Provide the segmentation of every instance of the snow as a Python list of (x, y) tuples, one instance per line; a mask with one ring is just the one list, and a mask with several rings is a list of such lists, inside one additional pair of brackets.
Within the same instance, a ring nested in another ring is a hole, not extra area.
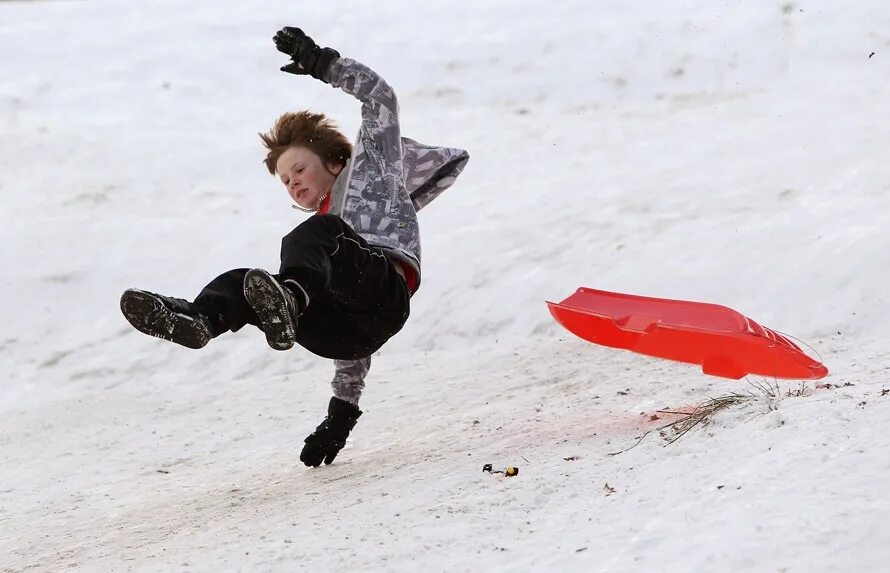
[[(293, 2), (55, 2), (0, 2), (0, 286), (0, 571), (83, 571), (884, 571), (890, 555), (890, 394), (888, 337), (890, 264), (890, 6), (880, 0), (756, 2), (690, 0), (682, 3), (558, 2), (349, 3), (339, 0), (300, 11)], [(198, 353), (138, 334), (120, 316), (118, 298), (130, 286), (190, 298), (219, 271), (242, 266), (276, 267), (279, 239), (302, 218), (263, 166), (258, 136), (286, 109), (328, 112), (351, 135), (360, 121), (356, 101), (315, 81), (283, 75), (270, 37), (283, 25), (293, 25), (382, 73), (400, 94), (403, 134), (423, 142), (467, 148), (472, 160), (456, 185), (423, 212), (424, 280), (407, 327), (375, 357), (355, 432), (333, 466), (308, 470), (297, 460), (303, 437), (321, 420), (329, 394), (330, 363), (301, 351), (273, 352), (256, 329), (222, 337)], [(704, 376), (697, 368), (595, 346), (575, 338), (552, 321), (543, 302), (560, 300), (579, 286), (718, 303), (801, 340), (830, 368), (829, 386), (778, 380), (778, 397), (766, 398), (746, 382)], [(688, 407), (728, 393), (752, 391), (759, 397), (724, 411), (670, 445), (652, 430), (676, 418), (658, 411)], [(516, 478), (481, 472), (484, 463), (520, 466)]]

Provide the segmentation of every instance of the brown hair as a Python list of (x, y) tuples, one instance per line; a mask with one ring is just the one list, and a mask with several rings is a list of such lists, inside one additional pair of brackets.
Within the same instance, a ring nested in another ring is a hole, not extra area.
[(268, 151), (264, 163), (273, 176), (276, 172), (277, 159), (290, 147), (299, 146), (307, 148), (319, 156), (326, 168), (331, 164), (344, 167), (352, 153), (352, 147), (348, 139), (337, 129), (336, 125), (323, 114), (302, 111), (294, 113), (290, 112), (280, 116), (271, 130), (267, 133), (260, 133), (259, 135)]

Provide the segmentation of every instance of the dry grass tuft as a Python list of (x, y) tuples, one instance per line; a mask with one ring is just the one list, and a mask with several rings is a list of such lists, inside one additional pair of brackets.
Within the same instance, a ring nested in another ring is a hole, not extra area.
[[(677, 420), (647, 431), (631, 446), (623, 450), (607, 454), (613, 456), (625, 452), (635, 447), (652, 432), (658, 432), (666, 441), (665, 446), (672, 444), (695, 428), (709, 424), (717, 413), (732, 406), (752, 401), (765, 401), (768, 412), (774, 410), (778, 401), (782, 399), (783, 395), (777, 382), (767, 380), (763, 381), (757, 380), (753, 381), (749, 379), (748, 382), (753, 390), (743, 393), (731, 393), (714, 398), (709, 398), (702, 404), (692, 407), (690, 411), (682, 411), (660, 410), (656, 413), (680, 416)], [(806, 396), (806, 387), (802, 385), (801, 389), (787, 392), (786, 396)]]
[(751, 393), (746, 394), (733, 393), (715, 398), (710, 398), (705, 402), (695, 407), (691, 412), (659, 411), (661, 413), (677, 415), (682, 417), (656, 429), (667, 441), (667, 445), (671, 444), (697, 426), (708, 424), (716, 413), (733, 405), (751, 400), (757, 396)]

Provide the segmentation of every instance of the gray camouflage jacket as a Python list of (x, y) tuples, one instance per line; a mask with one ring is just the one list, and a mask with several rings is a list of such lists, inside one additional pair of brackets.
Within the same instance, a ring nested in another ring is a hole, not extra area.
[[(339, 216), (370, 244), (379, 247), (391, 258), (408, 264), (415, 270), (419, 285), (421, 274), (421, 252), (417, 212), (451, 185), (467, 163), (469, 156), (465, 150), (423, 145), (413, 140), (401, 137), (397, 98), (392, 88), (376, 73), (362, 64), (348, 58), (338, 58), (332, 64), (324, 80), (361, 101), (362, 122), (354, 147), (352, 156), (335, 181), (331, 191), (329, 213)], [(357, 405), (371, 361), (370, 357), (349, 361), (335, 360), (335, 375), (331, 385), (335, 396)]]

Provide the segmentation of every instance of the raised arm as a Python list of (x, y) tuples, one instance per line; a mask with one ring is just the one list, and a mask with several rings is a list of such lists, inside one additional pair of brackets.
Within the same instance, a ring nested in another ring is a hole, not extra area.
[(337, 58), (332, 63), (327, 72), (326, 78), (329, 83), (362, 102), (361, 112), (362, 116), (361, 135), (366, 143), (370, 142), (387, 162), (400, 162), (402, 158), (398, 103), (394, 90), (382, 77), (366, 66), (354, 60), (346, 58)]
[(397, 98), (391, 86), (373, 70), (354, 60), (340, 57), (339, 53), (331, 48), (321, 48), (298, 28), (286, 27), (278, 32), (273, 39), (279, 51), (291, 56), (292, 62), (282, 67), (282, 71), (299, 75), (309, 75), (342, 90), (362, 102), (362, 115), (361, 138), (370, 151), (376, 151), (384, 161), (400, 165), (402, 158)]

